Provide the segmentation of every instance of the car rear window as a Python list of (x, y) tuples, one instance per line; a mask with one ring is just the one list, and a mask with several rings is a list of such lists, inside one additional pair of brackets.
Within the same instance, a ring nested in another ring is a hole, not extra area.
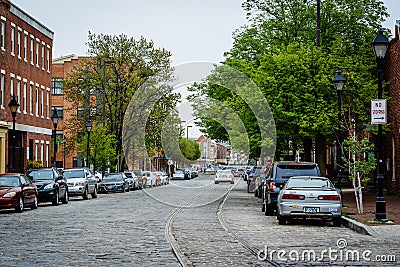
[(319, 176), (319, 171), (317, 166), (315, 165), (278, 165), (276, 171), (276, 177), (279, 178), (289, 178), (295, 176)]

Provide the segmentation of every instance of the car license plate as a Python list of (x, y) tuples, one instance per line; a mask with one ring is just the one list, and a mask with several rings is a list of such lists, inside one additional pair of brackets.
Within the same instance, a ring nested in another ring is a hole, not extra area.
[(317, 213), (319, 212), (319, 208), (317, 207), (305, 207), (304, 210), (305, 213)]

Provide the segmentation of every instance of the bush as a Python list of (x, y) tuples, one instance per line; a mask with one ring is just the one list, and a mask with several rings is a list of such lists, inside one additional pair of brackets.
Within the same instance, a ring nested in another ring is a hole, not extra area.
[(28, 160), (27, 167), (28, 170), (31, 169), (43, 168), (44, 166), (41, 161), (33, 160)]

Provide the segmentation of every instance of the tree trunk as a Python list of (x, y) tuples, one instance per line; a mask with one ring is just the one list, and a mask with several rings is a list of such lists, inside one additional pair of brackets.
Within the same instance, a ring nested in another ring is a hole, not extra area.
[(303, 139), (304, 155), (303, 161), (310, 162), (311, 162), (312, 158), (311, 156), (312, 150), (312, 139), (308, 137), (306, 137)]
[(316, 136), (315, 141), (315, 145), (316, 163), (318, 164), (321, 171), (321, 175), (324, 176), (326, 176), (326, 137), (319, 133)]

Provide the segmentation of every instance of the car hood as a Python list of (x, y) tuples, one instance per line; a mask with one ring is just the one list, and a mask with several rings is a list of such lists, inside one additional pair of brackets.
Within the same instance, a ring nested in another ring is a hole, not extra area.
[(40, 186), (41, 185), (46, 185), (51, 183), (55, 183), (54, 182), (53, 180), (34, 180), (33, 182), (35, 182), (33, 183)]
[(84, 182), (85, 180), (85, 178), (67, 178), (67, 182)]
[(17, 192), (19, 191), (19, 187), (0, 187), (0, 196), (2, 196), (7, 193), (10, 192)]
[(103, 181), (99, 184), (117, 184), (115, 183), (119, 184), (123, 184), (124, 182), (125, 181), (116, 180), (112, 181), (114, 180), (111, 180), (107, 181)]

